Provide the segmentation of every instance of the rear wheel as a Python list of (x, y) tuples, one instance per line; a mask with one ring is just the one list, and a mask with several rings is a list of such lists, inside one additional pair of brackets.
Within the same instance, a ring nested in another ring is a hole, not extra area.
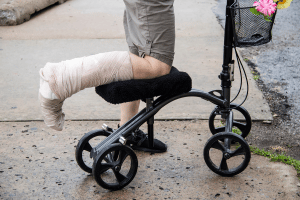
[(95, 130), (85, 134), (80, 140), (76, 148), (75, 154), (76, 160), (81, 169), (85, 171), (85, 172), (92, 173), (92, 170), (93, 160), (90, 156), (90, 153), (92, 149), (96, 146), (108, 136), (110, 135), (110, 133), (106, 131), (102, 130)]
[[(230, 106), (232, 109), (235, 118), (236, 116), (240, 118), (239, 120), (233, 120), (233, 131), (231, 132), (234, 132), (240, 135), (244, 138), (246, 138), (248, 134), (249, 134), (251, 129), (252, 123), (250, 115), (247, 110), (243, 107), (242, 106), (236, 107), (239, 105), (235, 104), (231, 104)], [(221, 115), (221, 114), (218, 107), (216, 107), (212, 112), (209, 118), (209, 126), (210, 130), (213, 135), (221, 132), (225, 132), (225, 124), (220, 120), (216, 120), (216, 116)]]

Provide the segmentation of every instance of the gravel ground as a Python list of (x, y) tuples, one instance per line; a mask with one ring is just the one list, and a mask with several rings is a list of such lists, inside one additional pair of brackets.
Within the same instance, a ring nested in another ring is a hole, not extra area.
[[(257, 85), (264, 95), (271, 109), (274, 119), (271, 123), (261, 122), (254, 122), (250, 134), (246, 139), (251, 145), (259, 147), (260, 149), (271, 150), (278, 153), (284, 152), (288, 155), (296, 159), (300, 160), (300, 136), (299, 132), (300, 124), (299, 114), (300, 108), (299, 95), (299, 81), (300, 75), (299, 71), (300, 61), (300, 33), (299, 35), (300, 27), (299, 18), (295, 16), (299, 13), (300, 5), (300, 1), (293, 1), (291, 5), (288, 9), (278, 10), (273, 29), (273, 40), (268, 44), (255, 47), (244, 48), (240, 48), (241, 55), (247, 62), (254, 74), (258, 76)], [(225, 0), (217, 0), (218, 4), (214, 11), (222, 26), (224, 26), (224, 10)]]

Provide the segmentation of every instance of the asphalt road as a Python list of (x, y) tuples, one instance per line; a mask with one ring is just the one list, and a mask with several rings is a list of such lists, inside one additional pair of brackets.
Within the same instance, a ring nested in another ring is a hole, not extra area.
[[(257, 86), (263, 93), (265, 98), (269, 104), (274, 119), (272, 124), (254, 123), (248, 142), (261, 148), (278, 152), (284, 152), (299, 160), (300, 158), (300, 136), (299, 132), (300, 128), (300, 102), (299, 98), (300, 94), (300, 90), (298, 90), (300, 83), (299, 81), (300, 77), (299, 69), (300, 63), (300, 22), (299, 17), (300, 1), (293, 1), (290, 7), (286, 9), (278, 10), (272, 32), (273, 38), (270, 43), (260, 46), (244, 48), (239, 48), (243, 58), (246, 60), (253, 73), (259, 77), (257, 81)], [(216, 0), (218, 4), (213, 10), (222, 26), (224, 27), (225, 9), (223, 9), (227, 1), (225, 0)]]
[[(300, 96), (300, 90), (298, 90), (300, 83), (299, 81), (300, 77), (299, 69), (300, 63), (300, 22), (299, 17), (300, 1), (293, 1), (290, 7), (286, 9), (278, 10), (275, 20), (275, 22), (272, 33), (273, 33), (273, 40), (268, 44), (255, 47), (244, 48), (240, 48), (244, 57), (250, 60), (260, 75), (260, 79), (268, 86), (270, 90), (280, 93), (288, 98), (288, 102), (292, 109), (289, 109), (288, 115), (290, 115), (291, 123), (293, 123), (299, 127), (300, 118), (299, 120), (300, 101), (298, 97)], [(223, 27), (224, 25), (225, 10), (223, 10), (226, 0), (218, 0), (219, 5), (214, 10)], [(293, 133), (297, 132), (295, 129)]]
[(275, 20), (273, 31), (273, 40), (269, 44), (245, 49), (243, 51), (244, 56), (248, 57), (256, 66), (257, 70), (260, 74), (260, 79), (265, 83), (263, 84), (268, 85), (268, 89), (281, 94), (287, 97), (286, 113), (288, 121), (285, 124), (290, 127), (290, 133), (294, 134), (298, 134), (300, 125), (300, 118), (299, 114), (300, 108), (300, 103), (299, 99), (300, 93), (298, 89), (300, 85), (299, 81), (300, 77), (299, 69), (300, 63), (300, 33), (300, 22), (299, 17), (300, 1), (293, 1), (290, 7), (282, 10), (278, 10)]

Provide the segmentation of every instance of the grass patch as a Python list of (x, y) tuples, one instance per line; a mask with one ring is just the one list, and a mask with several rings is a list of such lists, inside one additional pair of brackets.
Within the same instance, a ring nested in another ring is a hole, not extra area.
[(237, 128), (233, 128), (232, 131), (234, 133), (240, 135), (242, 134), (241, 130)]
[(253, 78), (255, 81), (259, 79), (261, 77), (258, 75), (254, 75)]
[(260, 77), (258, 73), (254, 71), (252, 71), (253, 77), (253, 78), (255, 81), (259, 79)]
[[(242, 134), (242, 131), (240, 129), (233, 127), (232, 130), (233, 133), (240, 135)], [(225, 126), (225, 123), (221, 121), (222, 122), (220, 122), (222, 126)], [(220, 127), (219, 125), (218, 127)]]
[[(268, 151), (263, 150), (265, 149), (260, 150), (259, 148), (252, 146), (249, 145), (250, 149), (251, 152), (255, 154), (260, 155), (265, 157), (270, 158), (271, 161), (276, 162), (281, 162), (292, 166), (296, 169), (298, 178), (300, 179), (300, 161), (293, 158), (289, 156), (286, 156), (284, 153), (278, 154)], [(241, 135), (242, 133), (239, 128), (234, 128), (233, 127), (232, 132), (236, 134)], [(289, 149), (291, 146), (288, 145)], [(223, 125), (224, 125), (222, 122), (220, 123)], [(238, 145), (236, 148), (237, 148), (240, 146)]]
[[(276, 162), (281, 162), (292, 166), (296, 169), (298, 178), (300, 179), (300, 161), (293, 158), (289, 156), (287, 156), (283, 153), (279, 154), (274, 153), (269, 151), (261, 150), (258, 148), (253, 146), (249, 146), (252, 153), (263, 156), (269, 158), (270, 158), (271, 161)], [(233, 128), (232, 131), (234, 133), (241, 135), (242, 132), (239, 130), (241, 129)], [(289, 149), (291, 146), (288, 145)]]
[[(298, 178), (300, 179), (300, 161), (293, 158), (289, 156), (286, 156), (284, 153), (278, 154), (268, 151), (263, 150), (265, 149), (260, 150), (259, 148), (252, 146), (249, 145), (250, 149), (251, 152), (255, 154), (260, 155), (265, 157), (270, 158), (271, 161), (276, 162), (281, 162), (292, 166), (296, 169)], [(232, 132), (236, 134), (241, 135), (242, 133), (239, 128), (234, 128), (233, 127)], [(223, 125), (222, 121), (221, 124)], [(237, 148), (239, 147), (238, 145)]]
[(273, 153), (269, 151), (261, 150), (260, 149), (256, 147), (250, 146), (250, 149), (252, 153), (266, 157), (271, 159), (271, 161), (276, 162), (281, 162), (292, 166), (296, 169), (298, 177), (299, 179), (300, 175), (300, 161), (293, 158), (289, 156), (287, 156), (283, 153), (279, 154)]

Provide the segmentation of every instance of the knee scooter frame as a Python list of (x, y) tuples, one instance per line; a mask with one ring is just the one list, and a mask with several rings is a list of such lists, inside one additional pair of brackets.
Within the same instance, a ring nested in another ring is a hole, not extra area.
[[(250, 131), (251, 127), (251, 119), (249, 113), (242, 107), (230, 102), (232, 74), (233, 62), (232, 58), (233, 44), (233, 33), (231, 17), (229, 6), (232, 5), (234, 0), (227, 0), (226, 16), (226, 20), (224, 42), (224, 53), (222, 71), (219, 76), (221, 83), (222, 90), (217, 90), (209, 92), (204, 92), (200, 90), (194, 89), (186, 93), (175, 96), (161, 96), (155, 100), (152, 98), (146, 100), (146, 107), (130, 120), (115, 131), (108, 127), (103, 130), (95, 130), (88, 133), (80, 140), (76, 150), (76, 158), (79, 165), (83, 170), (93, 174), (98, 184), (107, 189), (113, 190), (117, 190), (121, 189), (130, 183), (133, 179), (137, 170), (137, 158), (131, 148), (125, 145), (128, 137), (143, 124), (147, 121), (148, 127), (148, 135), (149, 147), (153, 147), (153, 133), (154, 115), (162, 108), (166, 105), (178, 99), (186, 97), (199, 97), (216, 105), (216, 107), (211, 114), (209, 118), (209, 127), (213, 135), (207, 142), (204, 149), (204, 159), (209, 168), (216, 173), (223, 176), (233, 176), (243, 171), (247, 166), (250, 160), (250, 150), (248, 145), (244, 139)], [(213, 148), (222, 152), (222, 159), (218, 167), (213, 161), (212, 163), (210, 152)], [(227, 164), (227, 160), (240, 155), (244, 158), (238, 167), (230, 168)], [(90, 157), (94, 160), (92, 168), (85, 165), (82, 159), (82, 151), (90, 151)], [(98, 135), (108, 136), (103, 141), (93, 148), (89, 145), (88, 140)], [(117, 181), (112, 183), (106, 180), (101, 176), (111, 169)], [(121, 171), (124, 160), (129, 157), (131, 161), (129, 169), (125, 176)], [(245, 119), (245, 123), (233, 120), (233, 109), (241, 113)], [(225, 125), (220, 127), (214, 127), (214, 121), (216, 115), (220, 115), (225, 122)], [(241, 135), (232, 133), (233, 126), (241, 130)], [(240, 144), (235, 150), (231, 150), (231, 146), (235, 143)]]

